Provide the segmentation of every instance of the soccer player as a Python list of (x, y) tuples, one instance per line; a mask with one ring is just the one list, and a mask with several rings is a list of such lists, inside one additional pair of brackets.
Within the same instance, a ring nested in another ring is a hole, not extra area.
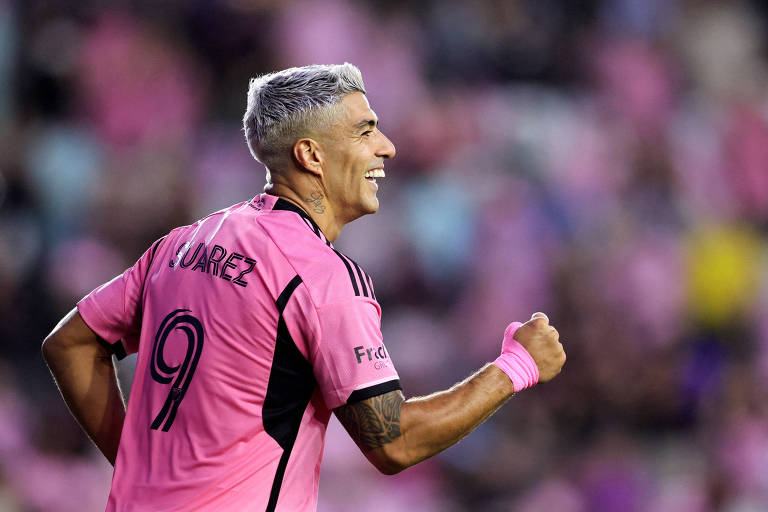
[[(545, 314), (537, 313), (525, 324), (512, 323), (504, 334), (500, 356), (464, 381), (434, 395), (406, 400), (380, 330), (381, 311), (371, 278), (357, 263), (332, 246), (345, 224), (378, 210), (377, 179), (384, 177), (384, 161), (396, 155), (392, 142), (379, 130), (377, 117), (367, 102), (361, 72), (351, 64), (294, 68), (256, 78), (250, 84), (244, 127), (250, 151), (268, 169), (265, 193), (172, 231), (152, 245), (129, 270), (87, 295), (54, 329), (43, 344), (44, 356), (65, 400), (76, 419), (115, 468), (107, 511), (315, 511), (319, 471), (326, 429), (332, 410), (372, 464), (385, 474), (396, 473), (451, 446), (486, 419), (514, 394), (558, 374), (565, 361), (564, 350)], [(127, 412), (117, 382), (111, 357), (139, 352)]]

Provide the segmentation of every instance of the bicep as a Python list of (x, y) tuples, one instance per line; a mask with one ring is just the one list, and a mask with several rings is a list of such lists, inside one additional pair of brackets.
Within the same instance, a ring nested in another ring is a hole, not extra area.
[(401, 412), (405, 399), (400, 390), (395, 390), (350, 404), (342, 406), (334, 410), (336, 416), (369, 461), (384, 474), (394, 474), (408, 466), (399, 462), (400, 458), (397, 454), (402, 440), (401, 421)]
[(401, 391), (396, 390), (340, 407), (334, 410), (337, 417), (352, 438), (360, 448), (364, 452), (379, 448), (396, 440), (401, 434), (401, 409), (405, 399)]

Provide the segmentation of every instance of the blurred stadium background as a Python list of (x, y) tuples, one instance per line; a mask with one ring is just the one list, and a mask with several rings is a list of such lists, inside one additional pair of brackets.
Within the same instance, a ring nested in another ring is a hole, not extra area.
[[(376, 474), (333, 419), (321, 479), (320, 511), (747, 512), (768, 510), (768, 27), (764, 2), (687, 0), (289, 1), (264, 0), (111, 2), (50, 0), (0, 1), (0, 511), (103, 511), (111, 470), (69, 416), (38, 353), (41, 340), (78, 298), (132, 264), (149, 244), (170, 229), (262, 191), (264, 170), (250, 159), (240, 129), (248, 77), (289, 66), (350, 61), (362, 68), (373, 106), (398, 149), (380, 189), (381, 211), (347, 227), (337, 243), (373, 275), (384, 311), (383, 332), (408, 396), (444, 389), (496, 355), (506, 322), (545, 310), (561, 332), (569, 357), (564, 373), (553, 382), (520, 395), (471, 436), (439, 456), (392, 478)], [(130, 361), (120, 375), (130, 381)]]

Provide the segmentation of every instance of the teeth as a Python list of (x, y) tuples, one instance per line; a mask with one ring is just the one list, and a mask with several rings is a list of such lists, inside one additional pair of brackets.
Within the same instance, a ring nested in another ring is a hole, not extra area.
[(385, 173), (383, 169), (374, 169), (376, 170), (369, 171), (365, 173), (364, 177), (367, 178), (383, 178), (385, 177)]

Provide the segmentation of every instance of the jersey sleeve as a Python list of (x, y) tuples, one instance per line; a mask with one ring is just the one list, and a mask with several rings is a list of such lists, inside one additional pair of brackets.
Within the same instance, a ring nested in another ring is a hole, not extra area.
[(163, 239), (161, 238), (148, 249), (133, 266), (110, 281), (98, 287), (77, 303), (78, 311), (85, 322), (93, 331), (107, 343), (107, 347), (120, 359), (138, 351), (138, 344), (141, 325), (141, 306), (145, 279), (156, 251)]
[(317, 316), (320, 328), (320, 335), (314, 348), (314, 360), (313, 365), (316, 379), (325, 399), (327, 406), (332, 409), (348, 403), (352, 403), (401, 388), (398, 375), (383, 342), (380, 326), (380, 308), (376, 302), (367, 298), (356, 297), (317, 308)]

